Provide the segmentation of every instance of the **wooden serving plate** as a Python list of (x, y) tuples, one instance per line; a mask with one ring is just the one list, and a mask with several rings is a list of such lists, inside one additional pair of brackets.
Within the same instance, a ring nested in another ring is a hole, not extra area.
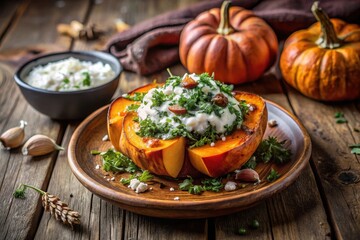
[[(268, 136), (275, 136), (280, 140), (287, 140), (286, 144), (292, 151), (292, 160), (284, 165), (268, 164), (258, 164), (256, 171), (260, 174), (261, 184), (246, 183), (240, 188), (231, 192), (222, 191), (218, 193), (206, 192), (200, 195), (192, 195), (185, 191), (178, 190), (178, 181), (157, 177), (156, 180), (162, 183), (154, 182), (151, 190), (139, 195), (118, 181), (127, 174), (110, 175), (101, 169), (96, 169), (96, 165), (102, 165), (100, 156), (94, 156), (90, 154), (91, 150), (107, 151), (113, 145), (108, 141), (101, 141), (107, 133), (106, 122), (107, 106), (96, 111), (81, 123), (74, 133), (69, 144), (68, 157), (71, 169), (80, 182), (89, 190), (100, 197), (122, 208), (136, 213), (155, 217), (172, 218), (200, 218), (211, 217), (229, 214), (252, 206), (289, 186), (297, 178), (308, 162), (311, 152), (311, 143), (309, 135), (297, 118), (281, 107), (267, 100), (268, 119), (274, 119), (278, 122), (278, 126), (273, 128), (267, 128), (264, 138)], [(265, 180), (272, 166), (282, 175), (279, 179), (271, 183)], [(176, 191), (170, 191), (170, 187), (174, 187)], [(115, 181), (109, 180), (115, 176)], [(178, 202), (173, 199), (179, 197)]]

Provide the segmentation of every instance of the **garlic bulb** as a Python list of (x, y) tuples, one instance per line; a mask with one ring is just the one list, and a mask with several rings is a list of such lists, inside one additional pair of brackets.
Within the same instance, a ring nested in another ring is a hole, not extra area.
[(24, 145), (22, 149), (23, 156), (24, 155), (37, 156), (39, 156), (45, 155), (52, 152), (56, 150), (64, 150), (64, 148), (56, 144), (56, 142), (52, 139), (44, 135), (35, 135), (28, 139), (27, 141)]
[(3, 133), (0, 137), (0, 141), (3, 146), (7, 149), (10, 150), (8, 149), (19, 147), (22, 143), (24, 139), (25, 135), (24, 129), (27, 124), (27, 122), (22, 120), (20, 122), (20, 126), (9, 129)]

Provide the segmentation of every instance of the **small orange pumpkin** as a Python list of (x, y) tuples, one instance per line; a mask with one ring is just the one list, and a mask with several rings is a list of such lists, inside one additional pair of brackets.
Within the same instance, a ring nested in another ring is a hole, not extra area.
[(257, 79), (275, 62), (278, 49), (277, 37), (269, 25), (263, 20), (255, 15), (253, 12), (240, 7), (230, 7), (230, 1), (224, 1), (221, 8), (215, 8), (201, 14), (195, 19), (187, 24), (181, 33), (179, 49), (181, 62), (187, 68), (189, 72), (201, 73), (206, 72), (215, 74), (215, 78), (226, 83), (237, 84), (252, 81)]
[(286, 40), (283, 51), (280, 58), (280, 67), (283, 77), (290, 85), (298, 90), (303, 94), (314, 99), (326, 101), (352, 100), (360, 97), (360, 26), (355, 24), (349, 24), (339, 19), (330, 19), (318, 6), (318, 2), (313, 2), (312, 11), (319, 22), (314, 24), (307, 29), (298, 31), (294, 33)]

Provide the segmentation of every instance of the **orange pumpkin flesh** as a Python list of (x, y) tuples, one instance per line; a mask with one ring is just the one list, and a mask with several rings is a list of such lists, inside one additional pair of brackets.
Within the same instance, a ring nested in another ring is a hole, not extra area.
[(338, 19), (329, 19), (327, 15), (314, 3), (312, 10), (319, 22), (314, 24), (305, 30), (301, 30), (294, 33), (286, 40), (283, 51), (280, 58), (280, 67), (283, 77), (286, 82), (306, 96), (319, 100), (330, 101), (351, 100), (360, 98), (360, 83), (359, 79), (360, 73), (360, 26), (355, 24), (350, 24)]
[[(159, 143), (154, 147), (150, 147), (144, 139), (137, 135), (138, 124), (132, 120), (137, 114), (132, 112), (122, 114), (127, 106), (136, 102), (125, 99), (121, 97), (115, 100), (109, 107), (108, 122), (107, 120), (110, 140), (114, 147), (118, 145), (118, 150), (132, 159), (134, 163), (142, 169), (146, 169), (155, 174), (174, 177), (198, 176), (198, 171), (208, 176), (215, 177), (220, 176), (239, 168), (249, 159), (261, 141), (263, 135), (266, 128), (267, 116), (267, 112), (265, 103), (262, 98), (254, 94), (241, 92), (236, 92), (235, 98), (239, 100), (244, 100), (255, 107), (255, 110), (248, 114), (244, 123), (247, 131), (241, 130), (237, 130), (233, 134), (226, 137), (226, 141), (218, 140), (213, 148), (208, 145), (196, 148), (187, 149), (185, 139), (181, 137), (169, 140), (159, 140)], [(145, 92), (158, 85), (151, 84), (134, 91), (130, 94), (133, 94), (138, 91)]]
[(218, 177), (239, 168), (244, 164), (245, 164), (255, 151), (261, 141), (267, 125), (267, 112), (265, 103), (258, 95), (242, 92), (236, 92), (235, 98), (240, 101), (244, 100), (249, 104), (255, 105), (255, 110), (249, 114), (243, 124), (243, 126), (248, 130), (237, 130), (232, 134), (226, 137), (226, 141), (218, 140), (213, 147), (206, 145), (188, 150), (190, 161), (195, 168), (206, 175), (213, 177)]
[(229, 10), (229, 2), (225, 1), (220, 9), (212, 9), (199, 15), (196, 19), (188, 23), (184, 28), (181, 34), (179, 48), (180, 58), (183, 65), (187, 68), (189, 72), (200, 73), (206, 72), (215, 74), (215, 79), (221, 79), (222, 82), (233, 84), (238, 84), (256, 80), (275, 62), (278, 49), (278, 44), (276, 36), (272, 29), (261, 19), (252, 12), (240, 7), (231, 7)]
[[(120, 150), (119, 143), (121, 132), (123, 119), (125, 115), (126, 108), (130, 105), (136, 103), (136, 102), (127, 99), (123, 97), (119, 97), (110, 104), (107, 115), (107, 125), (108, 135), (109, 139), (116, 150), (118, 151)], [(133, 96), (135, 92), (144, 93), (148, 92), (151, 89), (159, 85), (155, 83), (152, 83), (139, 88), (134, 90), (127, 95)]]

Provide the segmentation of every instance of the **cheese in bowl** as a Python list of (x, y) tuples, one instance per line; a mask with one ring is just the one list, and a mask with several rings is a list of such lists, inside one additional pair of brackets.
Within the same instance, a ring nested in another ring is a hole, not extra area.
[(54, 62), (51, 62), (45, 65), (41, 65), (33, 68), (25, 78), (24, 81), (30, 85), (38, 88), (55, 91), (73, 91), (86, 89), (96, 87), (107, 83), (115, 77), (115, 73), (112, 69), (109, 64), (98, 61), (99, 62), (82, 61), (73, 57), (69, 57), (69, 58)]
[(265, 101), (260, 96), (250, 93), (232, 91), (232, 86), (223, 84), (207, 74), (186, 74), (182, 76), (172, 76), (163, 84), (153, 83), (135, 90), (113, 101), (109, 108), (107, 119), (107, 125), (109, 138), (115, 149), (127, 156), (140, 168), (148, 170), (154, 174), (172, 177), (196, 176), (200, 173), (212, 177), (222, 176), (241, 167), (251, 156), (255, 151), (261, 140), (266, 128), (267, 118), (267, 113)]

